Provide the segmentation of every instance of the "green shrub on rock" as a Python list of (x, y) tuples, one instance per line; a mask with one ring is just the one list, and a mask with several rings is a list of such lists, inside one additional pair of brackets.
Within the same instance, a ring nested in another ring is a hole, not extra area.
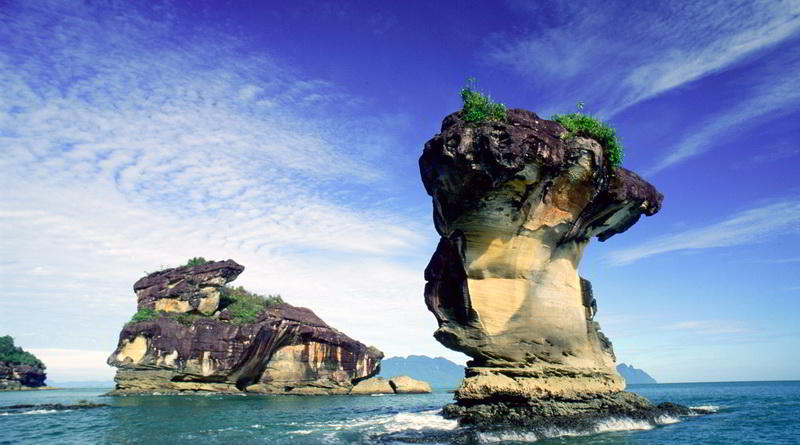
[(173, 313), (168, 315), (168, 317), (174, 319), (179, 323), (188, 326), (192, 325), (195, 320), (209, 318), (203, 314), (185, 313), (179, 313), (177, 314)]
[(265, 296), (251, 292), (241, 286), (235, 287), (225, 286), (221, 288), (220, 309), (227, 309), (232, 318), (231, 321), (238, 324), (253, 323), (266, 308), (279, 304), (284, 304), (283, 298), (279, 295), (271, 295)]
[(462, 119), (468, 122), (495, 121), (505, 121), (507, 117), (507, 108), (504, 104), (493, 102), (489, 96), (478, 91), (475, 78), (469, 78), (466, 86), (461, 89), (460, 94), (463, 104), (461, 115)]
[(45, 365), (37, 358), (32, 354), (23, 350), (23, 349), (14, 345), (14, 339), (10, 336), (0, 336), (0, 362), (5, 362), (15, 364), (28, 365), (45, 369)]
[(143, 308), (138, 310), (131, 318), (130, 323), (137, 323), (152, 320), (162, 315), (156, 310), (147, 308)]
[(198, 266), (203, 265), (209, 262), (209, 261), (202, 257), (194, 257), (190, 259), (189, 259), (186, 264), (182, 265), (185, 267), (186, 266)]
[[(604, 148), (609, 165), (613, 167), (621, 167), (624, 156), (624, 149), (618, 136), (615, 129), (608, 124), (595, 118), (588, 114), (578, 112), (561, 115), (553, 115), (552, 119), (562, 125), (567, 131), (564, 137), (568, 138), (579, 137), (587, 137), (595, 140)], [(582, 110), (582, 104), (578, 106)]]

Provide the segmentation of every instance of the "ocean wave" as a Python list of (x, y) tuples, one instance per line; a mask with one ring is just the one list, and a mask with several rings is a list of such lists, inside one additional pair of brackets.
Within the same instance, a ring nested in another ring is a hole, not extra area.
[(388, 432), (392, 432), (408, 430), (421, 430), (425, 429), (442, 430), (452, 430), (458, 428), (458, 422), (455, 420), (446, 419), (440, 415), (438, 410), (433, 410), (417, 413), (401, 413), (393, 415), (386, 424)]
[(691, 406), (689, 407), (690, 409), (701, 410), (710, 412), (715, 413), (719, 411), (720, 410), (720, 406), (716, 405), (699, 405), (697, 406)]
[(608, 418), (610, 419), (603, 420), (594, 425), (594, 430), (589, 432), (588, 434), (595, 433), (622, 431), (637, 430), (649, 430), (654, 428), (654, 425), (647, 421), (627, 418)]
[(404, 431), (417, 431), (426, 430), (447, 431), (457, 429), (458, 421), (446, 419), (439, 415), (439, 409), (414, 413), (399, 413), (387, 415), (380, 415), (354, 419), (344, 422), (323, 422), (307, 425), (314, 427), (292, 431), (292, 434), (305, 435), (322, 430), (357, 430), (372, 433), (392, 433)]
[(655, 419), (656, 421), (659, 425), (663, 425), (672, 424), (680, 422), (680, 419), (677, 417), (665, 414), (660, 416)]
[(610, 432), (650, 430), (659, 425), (664, 425), (676, 423), (680, 421), (677, 417), (664, 415), (655, 419), (655, 425), (649, 421), (624, 417), (614, 417), (598, 421), (585, 430), (564, 429), (555, 427), (547, 428), (541, 428), (531, 431), (479, 432), (476, 437), (480, 443), (494, 443), (510, 441), (523, 442), (532, 442), (559, 437), (584, 436)]
[(67, 410), (45, 409), (37, 409), (33, 410), (20, 412), (8, 412), (0, 413), (0, 416), (23, 415), (51, 414), (56, 413), (73, 411), (68, 409)]

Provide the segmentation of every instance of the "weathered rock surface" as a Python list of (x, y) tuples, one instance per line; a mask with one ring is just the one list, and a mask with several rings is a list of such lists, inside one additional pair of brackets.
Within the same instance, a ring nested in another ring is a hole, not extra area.
[(426, 382), (414, 379), (408, 376), (395, 376), (390, 378), (378, 377), (373, 377), (359, 382), (352, 390), (350, 394), (354, 395), (363, 394), (420, 394), (432, 392), (431, 386)]
[(430, 384), (423, 381), (414, 379), (408, 376), (397, 376), (389, 379), (390, 384), (395, 393), (400, 394), (414, 394), (431, 393), (432, 391)]
[[(441, 239), (425, 273), (425, 302), (440, 324), (434, 337), (447, 347), (472, 356), (466, 376), (456, 394), (457, 408), (450, 408), (450, 413), (485, 412), (491, 404), (519, 407), (529, 414), (552, 416), (561, 411), (546, 408), (557, 402), (575, 406), (612, 395), (611, 403), (623, 396), (624, 380), (615, 372), (612, 345), (592, 319), (598, 307), (589, 282), (579, 276), (577, 269), (585, 247), (593, 236), (603, 241), (630, 228), (642, 216), (658, 213), (664, 197), (651, 185), (630, 170), (609, 167), (602, 147), (591, 138), (563, 138), (566, 132), (559, 123), (542, 119), (527, 110), (511, 109), (506, 122), (466, 123), (455, 113), (445, 118), (440, 133), (427, 142), (419, 162), (424, 187), (433, 200), (433, 221)], [(499, 417), (492, 414), (482, 418), (493, 422)]]
[(378, 394), (395, 394), (394, 390), (391, 385), (389, 380), (382, 377), (374, 377), (358, 382), (349, 393), (353, 395)]
[(461, 424), (489, 425), (508, 424), (530, 428), (553, 427), (574, 431), (590, 430), (597, 421), (611, 417), (643, 420), (653, 425), (662, 424), (664, 416), (673, 417), (709, 413), (703, 410), (695, 410), (679, 405), (667, 402), (655, 406), (645, 398), (633, 393), (622, 391), (613, 393), (602, 393), (594, 396), (571, 400), (565, 399), (528, 399), (521, 403), (501, 401), (495, 403), (466, 406), (457, 404), (447, 405), (443, 410), (444, 417), (459, 419)]
[[(375, 348), (366, 346), (329, 326), (309, 309), (282, 304), (265, 308), (253, 323), (239, 324), (213, 317), (194, 317), (189, 325), (182, 324), (172, 317), (161, 316), (152, 320), (126, 324), (120, 334), (118, 346), (107, 362), (119, 369), (115, 378), (117, 387), (113, 394), (138, 393), (170, 393), (186, 391), (247, 392), (278, 394), (348, 394), (355, 383), (377, 373), (383, 353)], [(221, 266), (210, 269), (199, 267), (184, 269), (185, 278), (181, 278), (174, 269), (168, 274), (172, 282), (184, 283), (193, 281), (195, 288), (204, 288), (211, 281), (222, 283), (241, 272), (242, 267), (230, 260)], [(140, 305), (159, 300), (148, 297), (152, 295), (168, 295), (167, 290), (148, 294), (143, 303), (142, 295), (138, 293)], [(156, 280), (139, 280), (136, 288), (148, 289), (163, 285), (155, 284), (143, 288), (140, 284)]]
[(0, 362), (0, 390), (20, 390), (28, 388), (37, 388), (45, 386), (46, 374), (42, 367), (23, 364), (4, 362)]
[(139, 309), (147, 308), (167, 312), (212, 314), (218, 309), (220, 298), (220, 288), (234, 279), (243, 272), (244, 267), (232, 260), (205, 263), (197, 266), (186, 266), (168, 269), (150, 274), (134, 283), (134, 290), (137, 296)]

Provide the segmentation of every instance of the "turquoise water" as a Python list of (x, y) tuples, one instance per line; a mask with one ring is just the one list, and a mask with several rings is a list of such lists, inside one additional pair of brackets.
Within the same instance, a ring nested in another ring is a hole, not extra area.
[(717, 414), (686, 418), (654, 428), (622, 419), (613, 420), (598, 426), (598, 433), (586, 436), (542, 439), (524, 431), (505, 431), (490, 433), (466, 432), (451, 421), (438, 417), (437, 410), (452, 399), (452, 394), (445, 392), (423, 395), (301, 397), (297, 396), (164, 396), (103, 397), (104, 389), (77, 389), (31, 392), (0, 392), (0, 405), (57, 403), (74, 404), (81, 400), (112, 405), (97, 409), (64, 411), (30, 410), (14, 413), (0, 411), (0, 444), (179, 444), (184, 443), (213, 444), (252, 443), (275, 444), (339, 444), (406, 443), (410, 442), (475, 444), (486, 443), (513, 444), (529, 443), (573, 445), (594, 444), (668, 444), (672, 445), (733, 444), (800, 444), (800, 382), (754, 382), (636, 385), (628, 388), (657, 402), (671, 401), (691, 406), (714, 406)]

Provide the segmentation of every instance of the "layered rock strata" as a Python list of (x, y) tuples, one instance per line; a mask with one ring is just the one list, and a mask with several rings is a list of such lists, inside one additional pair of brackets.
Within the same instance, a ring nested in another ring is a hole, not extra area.
[(207, 315), (213, 314), (219, 305), (221, 294), (220, 289), (243, 272), (244, 267), (232, 260), (211, 262), (196, 266), (187, 266), (168, 269), (150, 274), (138, 280), (134, 285), (134, 290), (137, 296), (139, 309), (145, 308), (168, 312), (188, 313), (192, 312)]
[(625, 410), (633, 396), (623, 394), (624, 380), (615, 372), (613, 347), (593, 318), (598, 306), (589, 281), (580, 277), (577, 270), (584, 250), (593, 236), (603, 241), (630, 228), (643, 216), (658, 213), (664, 196), (632, 171), (609, 166), (603, 149), (594, 139), (567, 136), (564, 127), (526, 110), (511, 109), (505, 122), (467, 123), (456, 112), (445, 118), (440, 133), (426, 143), (419, 164), (424, 187), (433, 200), (433, 220), (441, 239), (425, 272), (425, 302), (440, 324), (434, 337), (446, 346), (473, 357), (455, 397), (457, 403), (444, 411), (465, 421), (513, 419), (514, 415), (486, 415), (498, 411), (519, 409), (526, 416), (553, 416), (598, 411), (600, 405)]
[[(252, 323), (237, 324), (220, 316), (227, 310), (220, 311), (218, 296), (206, 297), (216, 301), (184, 324), (165, 311), (154, 319), (125, 325), (120, 334), (117, 348), (108, 359), (108, 364), (117, 367), (115, 394), (140, 393), (172, 393), (188, 391), (245, 392), (276, 394), (348, 394), (356, 382), (377, 374), (383, 353), (375, 348), (366, 346), (326, 324), (309, 309), (280, 304), (264, 308)], [(139, 309), (158, 307), (159, 296), (178, 296), (174, 300), (192, 302), (192, 296), (185, 300), (183, 295), (212, 295), (205, 289), (223, 284), (242, 272), (243, 267), (229, 260), (200, 266), (175, 269), (139, 280), (135, 286), (139, 300)], [(182, 293), (169, 292), (182, 283), (194, 290)], [(206, 312), (212, 313), (209, 317), (201, 316)], [(148, 289), (161, 289), (155, 293)]]

